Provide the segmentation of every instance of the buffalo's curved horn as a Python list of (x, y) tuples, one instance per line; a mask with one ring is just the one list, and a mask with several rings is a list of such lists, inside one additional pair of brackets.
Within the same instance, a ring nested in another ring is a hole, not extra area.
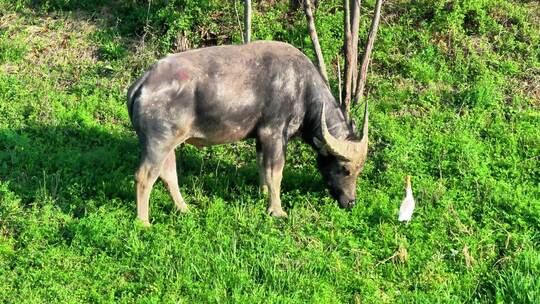
[(323, 103), (321, 115), (321, 126), (322, 138), (327, 150), (332, 154), (337, 157), (344, 160), (350, 161), (354, 160), (356, 155), (355, 150), (354, 143), (351, 141), (338, 139), (331, 135), (329, 131), (326, 123), (325, 110), (325, 104)]
[(363, 135), (361, 141), (339, 140), (330, 134), (327, 127), (325, 115), (325, 105), (323, 104), (321, 116), (321, 129), (324, 143), (325, 143), (327, 150), (335, 156), (344, 160), (355, 162), (362, 164), (365, 162), (367, 156), (368, 134), (368, 116), (367, 101), (366, 103), (363, 127)]

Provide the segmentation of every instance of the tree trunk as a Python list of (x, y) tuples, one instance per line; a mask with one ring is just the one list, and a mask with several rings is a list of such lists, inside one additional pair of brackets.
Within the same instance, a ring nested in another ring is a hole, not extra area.
[(251, 0), (244, 0), (244, 42), (245, 44), (250, 42), (251, 38)]
[(342, 81), (341, 76), (340, 59), (339, 54), (336, 55), (337, 68), (338, 86), (339, 105), (341, 106), (343, 105), (342, 94)]
[[(359, 31), (360, 12), (361, 4), (361, 0), (351, 0), (352, 14), (351, 24), (352, 30), (351, 28), (352, 44), (352, 62), (351, 64), (353, 68), (352, 75), (352, 92), (356, 92), (357, 81), (358, 75), (358, 53)], [(352, 99), (356, 99), (356, 96), (353, 96)]]
[(343, 111), (348, 115), (350, 110), (350, 106), (352, 91), (352, 77), (353, 67), (352, 62), (353, 54), (351, 30), (351, 23), (350, 25), (351, 18), (350, 11), (349, 0), (343, 0), (344, 12), (344, 50), (345, 54), (344, 79), (344, 93), (342, 107)]
[(304, 9), (308, 23), (308, 30), (313, 44), (314, 50), (316, 54), (319, 70), (320, 73), (327, 85), (329, 84), (328, 77), (325, 64), (317, 34), (313, 15), (311, 1), (309, 0), (305, 0), (304, 5)]
[(356, 89), (356, 96), (355, 103), (358, 103), (361, 98), (363, 97), (363, 93), (365, 85), (367, 74), (370, 58), (371, 53), (376, 36), (380, 19), (381, 8), (383, 0), (377, 0), (376, 5), (375, 12), (372, 21), (367, 43), (366, 44), (363, 56), (361, 69)]

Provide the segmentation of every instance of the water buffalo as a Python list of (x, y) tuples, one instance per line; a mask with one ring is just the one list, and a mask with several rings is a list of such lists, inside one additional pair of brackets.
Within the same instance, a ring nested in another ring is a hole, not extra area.
[(286, 43), (261, 41), (239, 46), (221, 46), (198, 49), (167, 56), (156, 63), (128, 89), (128, 107), (129, 115), (142, 147), (141, 161), (136, 175), (137, 214), (139, 218), (145, 225), (149, 225), (149, 196), (154, 183), (159, 176), (164, 181), (177, 208), (184, 213), (188, 208), (179, 190), (176, 168), (175, 148), (184, 142), (199, 146), (233, 143), (248, 138), (255, 138), (258, 164), (260, 169), (260, 185), (262, 190), (269, 193), (268, 213), (277, 217), (287, 216), (281, 205), (280, 190), (287, 143), (293, 136), (298, 135), (318, 153), (318, 166), (330, 192), (342, 208), (352, 208), (355, 203), (357, 177), (362, 170), (366, 159), (368, 146), (368, 113), (366, 104), (361, 139), (356, 133), (354, 125), (347, 120), (315, 66), (301, 51)]

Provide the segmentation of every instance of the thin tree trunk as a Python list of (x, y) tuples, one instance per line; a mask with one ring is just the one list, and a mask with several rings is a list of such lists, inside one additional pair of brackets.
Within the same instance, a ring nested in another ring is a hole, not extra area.
[(339, 104), (341, 107), (343, 103), (342, 96), (342, 81), (341, 76), (340, 59), (339, 54), (336, 55), (337, 67), (338, 86)]
[(373, 46), (376, 36), (380, 19), (381, 8), (383, 0), (377, 0), (376, 5), (375, 12), (372, 21), (371, 26), (363, 56), (361, 69), (360, 74), (358, 78), (358, 83), (356, 89), (356, 96), (355, 103), (358, 103), (361, 98), (362, 98), (365, 85), (370, 57)]
[(350, 109), (350, 105), (352, 92), (352, 73), (353, 69), (352, 62), (353, 62), (352, 45), (351, 26), (350, 21), (351, 20), (350, 11), (349, 0), (343, 0), (344, 12), (344, 49), (345, 55), (344, 78), (344, 93), (342, 107), (343, 111), (348, 115)]
[[(351, 64), (353, 68), (352, 75), (352, 92), (356, 92), (357, 81), (358, 75), (358, 53), (359, 31), (360, 12), (361, 4), (361, 0), (351, 0), (352, 14), (351, 25), (352, 47), (352, 62)], [(356, 99), (356, 96), (353, 96), (352, 99)]]
[(312, 6), (310, 0), (305, 0), (304, 5), (304, 9), (308, 23), (308, 28), (309, 34), (311, 38), (316, 55), (318, 63), (319, 71), (327, 85), (329, 84), (328, 77), (325, 64), (317, 34), (312, 11)]
[(251, 0), (244, 0), (244, 30), (245, 28), (244, 37), (244, 42), (245, 44), (250, 42), (251, 38)]
[(241, 35), (242, 35), (242, 39), (244, 40), (244, 32), (242, 27), (242, 23), (241, 23), (237, 6), (237, 0), (233, 0), (235, 12), (236, 18)]

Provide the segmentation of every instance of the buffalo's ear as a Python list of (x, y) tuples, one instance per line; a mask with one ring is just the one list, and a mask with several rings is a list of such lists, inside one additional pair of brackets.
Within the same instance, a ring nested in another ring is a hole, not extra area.
[(314, 144), (317, 148), (320, 154), (325, 155), (323, 156), (328, 156), (328, 152), (324, 143), (317, 138), (315, 137), (313, 137), (313, 140)]

